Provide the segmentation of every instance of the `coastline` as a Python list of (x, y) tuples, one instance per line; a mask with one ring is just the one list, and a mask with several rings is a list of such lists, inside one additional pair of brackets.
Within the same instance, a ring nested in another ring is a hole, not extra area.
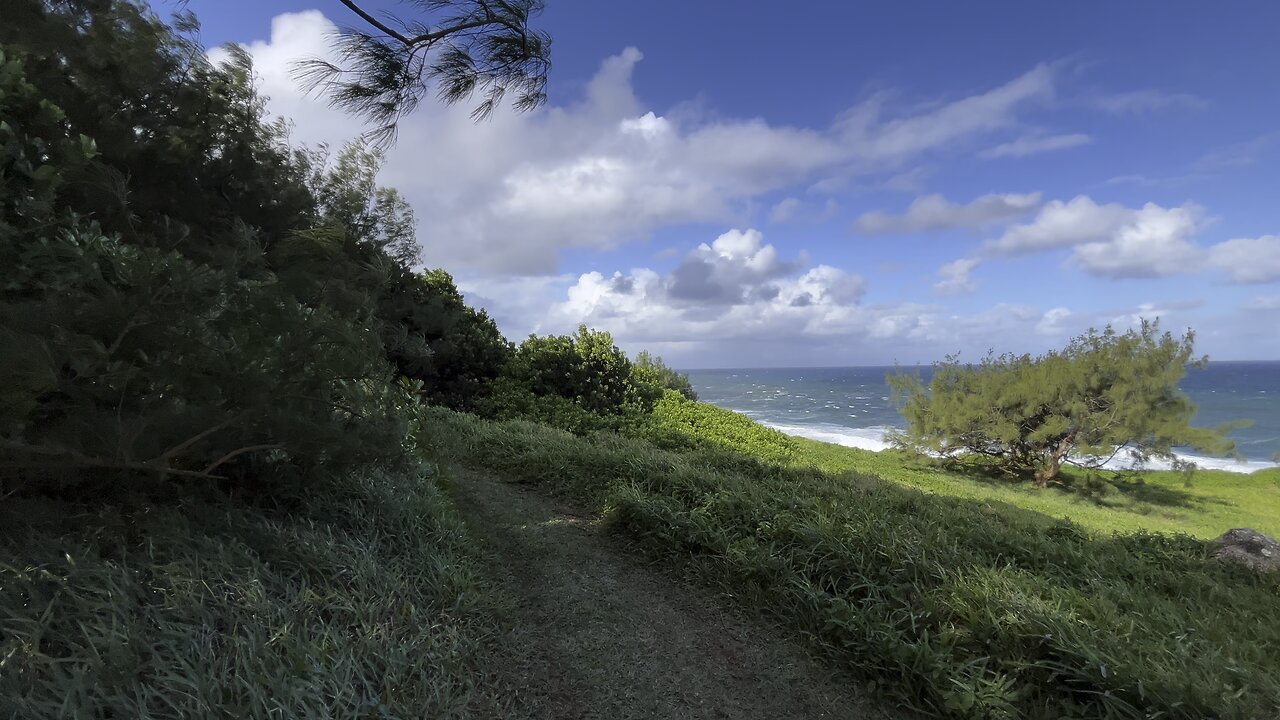
[[(896, 428), (889, 426), (854, 428), (829, 424), (803, 425), (772, 422), (753, 413), (733, 408), (727, 408), (746, 415), (756, 422), (788, 435), (873, 452), (880, 452), (890, 448), (890, 444), (884, 439), (887, 432)], [(1199, 470), (1219, 470), (1244, 475), (1279, 467), (1278, 463), (1261, 460), (1237, 460), (1229, 458), (1214, 458), (1185, 453), (1177, 453), (1178, 458), (1195, 463)], [(1108, 469), (1117, 470), (1134, 469), (1125, 459), (1118, 456), (1103, 466)], [(1146, 464), (1142, 469), (1156, 471), (1172, 469), (1171, 462), (1156, 460)]]

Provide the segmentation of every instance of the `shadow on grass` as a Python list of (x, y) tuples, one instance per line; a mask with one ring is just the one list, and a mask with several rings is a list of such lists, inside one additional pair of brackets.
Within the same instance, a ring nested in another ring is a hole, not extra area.
[(1147, 514), (1156, 508), (1200, 510), (1211, 504), (1230, 505), (1227, 501), (1198, 494), (1165, 484), (1146, 482), (1139, 473), (1098, 473), (1076, 469), (1064, 471), (1058, 482), (1043, 490), (1037, 488), (1028, 480), (1009, 473), (988, 462), (953, 461), (935, 464), (937, 468), (978, 483), (999, 486), (1028, 493), (1054, 492), (1073, 496), (1104, 508)]

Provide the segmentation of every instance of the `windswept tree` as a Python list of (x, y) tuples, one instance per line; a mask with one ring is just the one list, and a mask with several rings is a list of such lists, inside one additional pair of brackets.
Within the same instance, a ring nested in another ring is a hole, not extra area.
[(327, 95), (332, 105), (361, 117), (375, 126), (369, 136), (383, 146), (394, 140), (399, 119), (414, 110), (433, 87), (438, 100), (450, 104), (470, 99), (479, 91), (480, 100), (471, 113), (476, 120), (488, 117), (509, 94), (516, 110), (530, 110), (545, 103), (547, 77), (550, 67), (550, 37), (529, 24), (544, 8), (543, 0), (407, 0), (412, 9), (408, 14), (373, 13), (354, 0), (341, 0), (363, 23), (361, 28), (345, 27), (333, 43), (333, 59), (311, 58), (299, 61), (294, 72), (307, 88)]
[(1141, 463), (1154, 458), (1175, 459), (1173, 448), (1187, 446), (1213, 455), (1233, 454), (1235, 444), (1224, 437), (1225, 429), (1191, 428), (1195, 407), (1177, 386), (1188, 366), (1206, 362), (1192, 359), (1194, 335), (1189, 331), (1181, 338), (1159, 333), (1157, 322), (1143, 322), (1140, 329), (1117, 334), (1110, 326), (1100, 333), (1093, 330), (1071, 341), (1065, 349), (1038, 357), (1006, 355), (987, 358), (977, 365), (961, 364), (954, 356), (934, 366), (934, 375), (926, 387), (917, 375), (899, 374), (888, 377), (909, 426), (895, 438), (898, 445), (946, 457), (971, 455), (988, 458), (1012, 475), (1032, 478), (1042, 487), (1056, 480), (1064, 463), (1095, 469), (1123, 452)]

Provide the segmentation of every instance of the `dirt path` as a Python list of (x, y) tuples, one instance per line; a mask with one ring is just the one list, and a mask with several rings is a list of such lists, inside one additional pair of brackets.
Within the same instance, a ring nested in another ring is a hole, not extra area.
[(476, 709), (475, 716), (626, 719), (633, 718), (889, 718), (847, 686), (829, 677), (799, 649), (780, 639), (778, 634), (728, 609), (709, 592), (678, 582), (623, 553), (619, 542), (601, 534), (590, 520), (523, 487), (500, 482), (484, 475), (458, 470), (454, 496), (463, 515), (507, 575), (508, 590), (514, 598), (506, 655), (497, 659), (494, 682), (512, 705), (501, 709)]

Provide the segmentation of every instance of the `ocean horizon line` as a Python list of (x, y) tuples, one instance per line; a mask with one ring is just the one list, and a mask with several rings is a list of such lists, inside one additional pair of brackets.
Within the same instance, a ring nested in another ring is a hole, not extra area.
[[(801, 366), (779, 365), (765, 365), (745, 367), (674, 367), (680, 372), (728, 372), (774, 370), (801, 371), (806, 370), (874, 369), (891, 369), (897, 367), (907, 368), (920, 367), (929, 367), (940, 360), (926, 362), (878, 364), (844, 365), (815, 365)], [(1220, 360), (1209, 359), (1208, 365), (1224, 365), (1237, 364), (1241, 365), (1256, 364), (1280, 364), (1280, 359)]]

